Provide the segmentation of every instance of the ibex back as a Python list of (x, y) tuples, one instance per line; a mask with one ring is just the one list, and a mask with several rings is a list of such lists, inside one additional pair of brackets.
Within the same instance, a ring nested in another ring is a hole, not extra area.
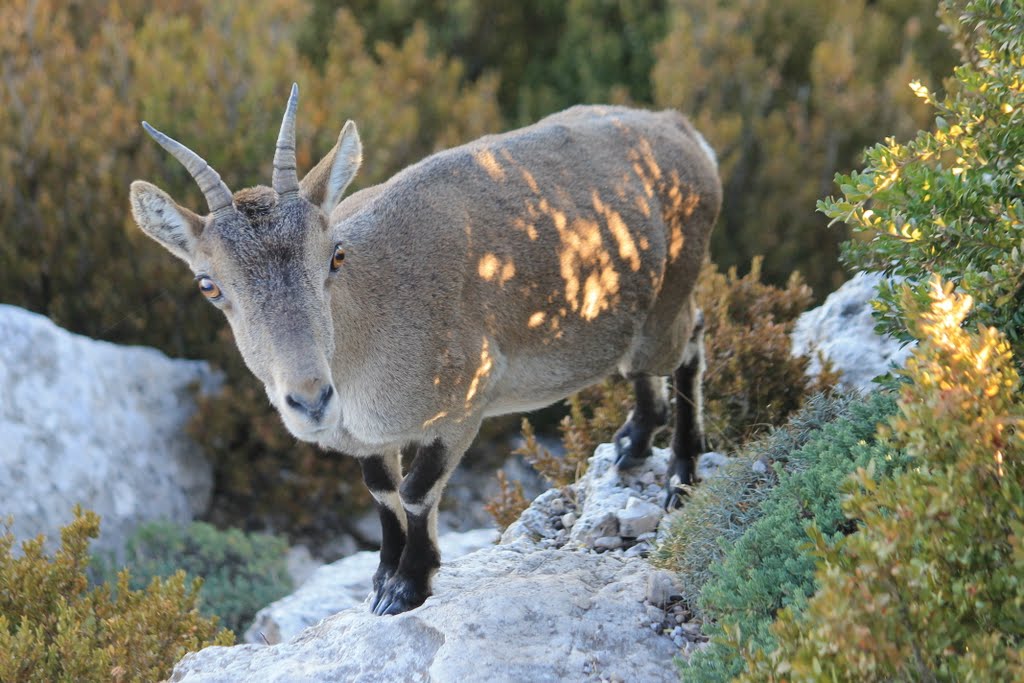
[[(695, 459), (703, 445), (700, 404), (702, 325), (692, 294), (720, 206), (721, 190), (713, 152), (680, 113), (582, 105), (548, 117), (534, 125), (432, 155), (384, 182), (339, 201), (361, 163), (361, 144), (354, 123), (346, 123), (332, 151), (299, 181), (296, 173), (294, 130), (298, 88), (293, 87), (277, 143), (272, 184), (231, 193), (212, 167), (187, 148), (143, 123), (149, 133), (190, 170), (205, 194), (211, 212), (204, 218), (182, 207), (155, 186), (138, 180), (131, 187), (132, 210), (140, 228), (193, 268), (201, 292), (227, 316), (242, 355), (295, 437), (360, 458), (365, 481), (378, 505), (383, 531), (380, 565), (374, 577), (373, 612), (392, 615), (423, 603), (440, 560), (436, 542), (436, 510), (444, 485), (487, 416), (540, 408), (616, 372), (634, 381), (638, 405), (616, 437), (620, 468), (634, 465), (649, 454), (654, 432), (667, 425), (670, 409), (663, 377), (674, 372), (677, 414), (667, 505), (694, 479)], [(403, 475), (402, 454), (412, 459)]]

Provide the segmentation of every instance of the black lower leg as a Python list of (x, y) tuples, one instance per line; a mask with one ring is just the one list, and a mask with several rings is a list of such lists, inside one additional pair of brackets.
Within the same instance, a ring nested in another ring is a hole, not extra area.
[(672, 443), (672, 457), (668, 471), (666, 507), (671, 508), (677, 505), (686, 487), (695, 483), (697, 457), (706, 450), (706, 446), (701, 415), (702, 407), (701, 386), (703, 371), (703, 346), (701, 342), (698, 350), (689, 357), (675, 372), (673, 376), (676, 408), (675, 419), (675, 430)]
[(400, 613), (421, 605), (430, 594), (431, 577), (440, 565), (440, 556), (431, 527), (436, 521), (436, 509), (440, 493), (439, 489), (450, 469), (449, 452), (438, 439), (429, 445), (418, 448), (416, 456), (399, 489), (407, 520), (407, 535), (404, 549), (395, 572), (378, 593), (373, 605), (373, 612), (379, 615)]
[(668, 405), (662, 393), (660, 381), (649, 375), (632, 376), (636, 398), (636, 406), (629, 418), (613, 437), (616, 450), (616, 465), (621, 468), (628, 468), (637, 465), (650, 455), (653, 438), (657, 431), (668, 423)]
[(373, 587), (375, 592), (379, 593), (382, 586), (396, 571), (406, 543), (406, 532), (399, 515), (405, 513), (401, 510), (397, 487), (397, 475), (387, 465), (383, 457), (378, 456), (360, 459), (364, 481), (374, 497), (380, 519), (382, 531), (379, 566), (373, 577)]

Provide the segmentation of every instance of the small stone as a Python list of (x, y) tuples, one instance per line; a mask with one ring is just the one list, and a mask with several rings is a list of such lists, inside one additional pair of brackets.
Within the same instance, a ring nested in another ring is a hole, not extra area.
[(561, 523), (565, 529), (571, 529), (577, 520), (577, 515), (573, 512), (568, 512), (561, 516)]
[(646, 543), (639, 543), (627, 549), (623, 553), (623, 557), (642, 557), (648, 555), (652, 547)]
[(555, 513), (560, 514), (565, 511), (565, 500), (560, 497), (552, 500), (549, 505), (551, 510)]
[(655, 484), (655, 475), (653, 471), (649, 470), (643, 472), (639, 478), (640, 483), (646, 486), (650, 485)]
[(695, 622), (689, 622), (682, 624), (678, 627), (681, 631), (684, 637), (691, 641), (695, 640), (701, 636), (702, 624)]
[(622, 539), (617, 536), (603, 536), (594, 541), (593, 546), (595, 550), (613, 550), (620, 547), (622, 543)]
[(619, 535), (619, 523), (615, 513), (608, 512), (596, 517), (579, 518), (574, 525), (571, 538), (586, 546), (593, 547), (597, 539), (602, 537)]
[(767, 473), (768, 469), (768, 465), (763, 458), (759, 458), (752, 464), (751, 468), (754, 472), (759, 474), (763, 474)]
[(665, 513), (660, 507), (640, 498), (630, 496), (627, 501), (626, 508), (616, 513), (619, 523), (619, 536), (635, 538), (642, 534), (654, 531)]
[(636, 537), (638, 543), (655, 541), (653, 540), (656, 538), (656, 534), (655, 530), (650, 532), (644, 533)]
[(658, 607), (663, 607), (669, 603), (672, 595), (678, 592), (675, 585), (676, 579), (671, 573), (663, 570), (651, 572), (648, 576), (646, 594), (647, 602)]

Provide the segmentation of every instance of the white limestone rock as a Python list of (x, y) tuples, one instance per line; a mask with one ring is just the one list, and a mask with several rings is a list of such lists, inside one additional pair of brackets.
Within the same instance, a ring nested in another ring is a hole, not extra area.
[(308, 683), (332, 681), (496, 681), (548, 682), (613, 680), (658, 682), (679, 680), (671, 659), (678, 651), (671, 638), (651, 628), (645, 599), (651, 567), (644, 560), (555, 550), (530, 551), (516, 546), (493, 546), (443, 565), (435, 580), (435, 593), (423, 606), (395, 617), (373, 617), (366, 604), (359, 604), (312, 627), (293, 640), (266, 648), (253, 644), (230, 647), (211, 647), (185, 657), (175, 668), (170, 681), (185, 683), (221, 683), (256, 680), (266, 683)]
[(808, 375), (819, 374), (821, 368), (815, 351), (820, 351), (841, 374), (841, 385), (867, 394), (874, 390), (873, 378), (886, 373), (894, 366), (902, 366), (912, 350), (912, 346), (901, 346), (899, 341), (887, 336), (880, 336), (874, 331), (875, 321), (871, 314), (870, 300), (875, 297), (876, 286), (883, 276), (876, 273), (861, 272), (828, 296), (822, 305), (803, 314), (798, 318), (791, 337), (793, 355), (812, 353), (812, 359), (808, 367)]
[(626, 507), (616, 513), (619, 525), (619, 532), (622, 537), (636, 538), (643, 534), (656, 530), (660, 521), (664, 514), (664, 510), (661, 506), (631, 495), (627, 500)]
[(10, 305), (0, 305), (0, 492), (0, 517), (14, 515), (13, 534), (20, 540), (45, 533), (50, 551), (59, 544), (59, 528), (71, 520), (75, 503), (95, 511), (102, 517), (101, 534), (93, 550), (117, 552), (138, 524), (150, 520), (167, 520), (185, 523), (206, 510), (212, 487), (212, 473), (198, 446), (185, 435), (185, 426), (194, 409), (190, 385), (197, 383), (211, 391), (220, 381), (203, 362), (171, 359), (153, 348), (120, 346), (69, 333), (44, 317)]
[[(295, 592), (261, 609), (244, 635), (244, 640), (249, 643), (265, 643), (274, 644), (291, 640), (305, 629), (336, 613), (362, 604), (372, 590), (372, 578), (380, 558), (376, 551), (363, 551), (316, 569)], [(498, 535), (495, 529), (481, 529), (467, 532), (444, 534), (439, 539), (442, 561), (447, 562), (494, 543)]]

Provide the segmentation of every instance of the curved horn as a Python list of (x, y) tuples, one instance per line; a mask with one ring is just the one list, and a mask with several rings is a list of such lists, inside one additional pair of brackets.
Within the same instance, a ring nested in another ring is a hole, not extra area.
[(278, 137), (273, 165), (272, 188), (281, 196), (299, 192), (299, 182), (297, 174), (295, 155), (295, 121), (298, 99), (298, 83), (293, 83), (290, 95)]
[(233, 203), (232, 193), (216, 171), (201, 157), (192, 150), (154, 128), (143, 120), (142, 125), (148, 134), (159, 144), (179, 161), (189, 172), (198, 184), (206, 199), (211, 213), (217, 215), (232, 207)]

